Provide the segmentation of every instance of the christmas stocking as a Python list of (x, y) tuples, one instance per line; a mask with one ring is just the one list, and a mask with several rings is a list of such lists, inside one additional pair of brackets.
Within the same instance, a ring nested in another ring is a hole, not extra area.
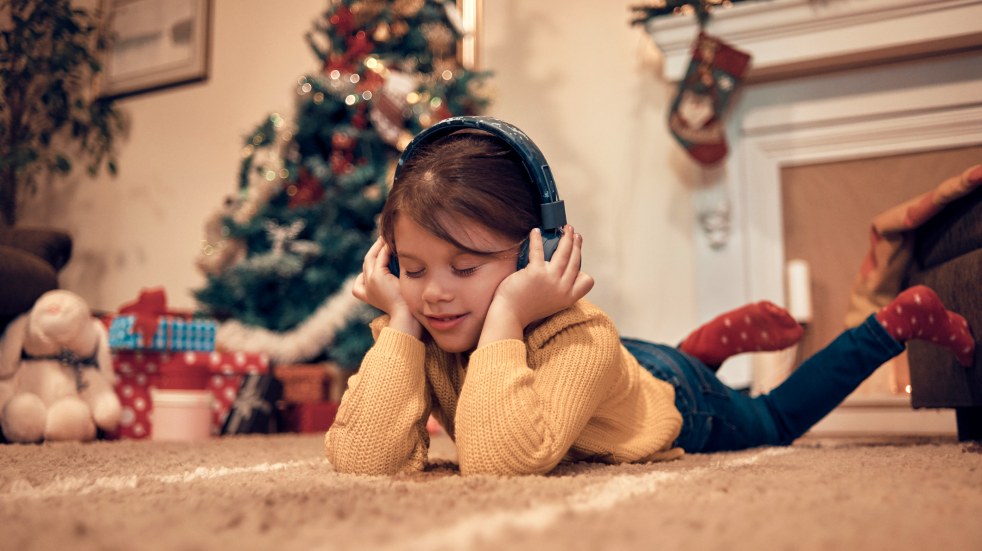
[(673, 135), (696, 161), (709, 165), (721, 160), (727, 153), (724, 127), (722, 118), (730, 99), (743, 77), (749, 65), (750, 56), (701, 31), (694, 44), (692, 58), (686, 74), (680, 85), (669, 115), (669, 127)]

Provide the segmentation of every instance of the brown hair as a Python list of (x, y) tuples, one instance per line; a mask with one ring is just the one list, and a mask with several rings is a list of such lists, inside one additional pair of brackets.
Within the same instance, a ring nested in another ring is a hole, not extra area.
[(461, 131), (437, 140), (418, 149), (402, 166), (382, 211), (380, 225), (381, 236), (394, 252), (397, 248), (394, 237), (395, 220), (403, 214), (430, 233), (462, 250), (475, 254), (496, 254), (504, 251), (478, 251), (462, 244), (453, 226), (454, 219), (465, 218), (476, 222), (518, 243), (527, 237), (532, 228), (541, 224), (540, 204), (533, 184), (519, 156), (501, 140), (485, 132)]

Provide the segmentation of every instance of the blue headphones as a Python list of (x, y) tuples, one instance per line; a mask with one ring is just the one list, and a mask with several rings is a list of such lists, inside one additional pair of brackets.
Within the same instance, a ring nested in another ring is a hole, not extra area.
[[(513, 125), (491, 117), (475, 116), (460, 116), (443, 120), (417, 134), (407, 146), (398, 161), (395, 172), (394, 181), (397, 186), (401, 169), (417, 148), (460, 130), (477, 130), (486, 132), (504, 141), (519, 157), (530, 178), (537, 188), (540, 205), (542, 222), (541, 229), (545, 259), (550, 260), (558, 245), (567, 220), (563, 201), (559, 199), (558, 192), (550, 169), (541, 151), (523, 131)], [(521, 269), (528, 265), (529, 241), (527, 236), (521, 245), (516, 268)], [(398, 277), (399, 269), (397, 258), (393, 253), (389, 265), (390, 271)]]

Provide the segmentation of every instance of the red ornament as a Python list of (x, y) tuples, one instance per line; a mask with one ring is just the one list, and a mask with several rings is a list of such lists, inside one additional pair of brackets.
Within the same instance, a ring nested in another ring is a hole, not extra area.
[(368, 119), (366, 115), (367, 103), (359, 103), (357, 105), (355, 114), (352, 117), (352, 124), (355, 128), (362, 129), (367, 128), (368, 124)]
[(433, 111), (433, 115), (439, 120), (443, 120), (449, 118), (453, 115), (451, 111), (446, 107), (446, 103), (444, 102), (438, 107)]
[(288, 205), (291, 209), (303, 206), (314, 204), (320, 201), (324, 195), (325, 191), (322, 183), (305, 169), (301, 169), (298, 179), (294, 186), (296, 190), (294, 194), (290, 197)]
[(344, 152), (348, 151), (354, 146), (354, 138), (347, 134), (342, 132), (337, 132), (332, 135), (331, 142), (332, 140), (332, 146)]
[(364, 31), (358, 31), (354, 36), (347, 41), (347, 46), (348, 48), (345, 57), (350, 61), (361, 57), (372, 52), (375, 46)]
[(338, 151), (333, 151), (330, 156), (330, 160), (331, 170), (338, 175), (343, 175), (350, 172), (354, 168), (351, 162), (346, 155)]
[(337, 30), (340, 35), (345, 36), (350, 34), (354, 27), (354, 18), (352, 13), (346, 6), (341, 5), (329, 19), (329, 21), (333, 27)]

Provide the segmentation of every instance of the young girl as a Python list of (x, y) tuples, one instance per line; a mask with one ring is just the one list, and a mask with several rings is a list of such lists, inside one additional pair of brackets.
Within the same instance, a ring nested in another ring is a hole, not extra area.
[[(932, 290), (919, 286), (903, 292), (891, 304), (806, 361), (770, 394), (749, 398), (718, 381), (713, 369), (730, 355), (755, 349), (774, 350), (796, 343), (802, 330), (783, 310), (765, 301), (722, 315), (688, 337), (678, 348), (622, 338), (605, 312), (583, 299), (595, 282), (580, 269), (582, 237), (567, 225), (551, 259), (547, 261), (540, 230), (540, 203), (522, 160), (510, 144), (488, 133), (461, 131), (428, 143), (403, 160), (380, 220), (380, 237), (367, 254), (353, 294), (386, 313), (371, 323), (376, 341), (353, 376), (325, 442), (327, 456), (339, 473), (387, 474), (424, 469), (429, 442), (426, 423), (431, 413), (455, 441), (462, 474), (542, 474), (564, 461), (640, 462), (677, 458), (683, 454), (790, 444), (828, 413), (880, 365), (902, 351), (907, 338), (929, 339), (952, 350), (962, 363), (970, 363), (975, 344), (962, 317), (947, 311)], [(515, 269), (524, 239), (528, 239), (528, 266)], [(394, 255), (398, 260), (398, 277), (389, 262)]]

